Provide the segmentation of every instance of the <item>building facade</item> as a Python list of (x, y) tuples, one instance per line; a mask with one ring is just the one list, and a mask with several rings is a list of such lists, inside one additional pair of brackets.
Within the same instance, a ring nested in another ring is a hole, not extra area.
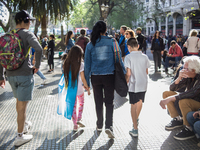
[[(167, 35), (165, 36), (172, 35), (177, 35), (181, 34), (184, 35), (188, 35), (190, 30), (192, 29), (196, 29), (200, 31), (200, 14), (195, 14), (194, 12), (199, 9), (199, 6), (196, 0), (167, 0), (163, 1), (159, 0), (159, 11), (156, 10), (155, 5), (155, 0), (145, 0), (144, 3), (144, 8), (146, 12), (146, 22), (144, 26), (143, 27), (146, 35), (153, 35), (156, 29), (157, 29), (162, 32), (162, 35)], [(151, 15), (157, 18), (157, 24), (156, 24), (154, 19), (152, 19)]]

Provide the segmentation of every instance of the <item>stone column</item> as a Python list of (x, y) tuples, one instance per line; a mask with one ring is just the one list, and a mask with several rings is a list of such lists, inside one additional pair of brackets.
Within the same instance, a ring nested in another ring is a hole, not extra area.
[(158, 30), (161, 31), (161, 17), (159, 17)]
[(176, 35), (176, 16), (177, 15), (173, 16), (173, 36)]
[(165, 35), (168, 36), (168, 16), (166, 16), (166, 22), (165, 27), (166, 25), (165, 31)]

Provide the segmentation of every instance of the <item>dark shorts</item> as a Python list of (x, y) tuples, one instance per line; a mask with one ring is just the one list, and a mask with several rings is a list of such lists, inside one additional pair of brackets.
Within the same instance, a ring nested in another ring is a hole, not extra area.
[(146, 91), (144, 92), (136, 92), (138, 93), (133, 92), (129, 92), (129, 100), (130, 104), (135, 104), (136, 103), (140, 101), (138, 100), (142, 100), (143, 104), (144, 102), (144, 100)]

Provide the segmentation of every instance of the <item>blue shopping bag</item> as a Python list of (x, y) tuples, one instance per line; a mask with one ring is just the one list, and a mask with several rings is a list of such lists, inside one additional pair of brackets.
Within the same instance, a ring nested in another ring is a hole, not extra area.
[(66, 84), (64, 74), (62, 74), (62, 75), (59, 82), (58, 87), (58, 101), (57, 114), (59, 115), (63, 115), (65, 118), (70, 119), (71, 119), (73, 112), (73, 110), (76, 98), (77, 90), (77, 81), (76, 79), (75, 84), (74, 88), (72, 85), (71, 74), (71, 70), (69, 73), (69, 81), (66, 87)]

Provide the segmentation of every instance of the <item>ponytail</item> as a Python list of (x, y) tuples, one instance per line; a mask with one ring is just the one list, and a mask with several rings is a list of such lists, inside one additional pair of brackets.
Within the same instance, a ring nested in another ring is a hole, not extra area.
[(104, 34), (106, 31), (106, 23), (103, 21), (99, 21), (94, 25), (91, 35), (91, 42), (93, 45), (94, 47), (98, 38), (99, 39), (98, 43), (101, 39), (101, 34)]

